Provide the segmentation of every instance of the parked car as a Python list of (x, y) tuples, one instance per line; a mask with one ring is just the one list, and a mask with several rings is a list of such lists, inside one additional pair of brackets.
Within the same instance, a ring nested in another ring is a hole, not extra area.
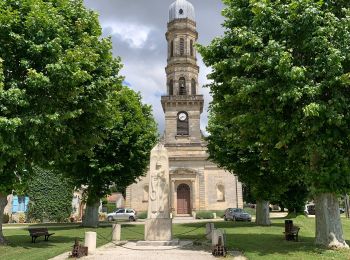
[(115, 212), (107, 214), (107, 217), (108, 221), (119, 220), (123, 220), (136, 221), (137, 217), (137, 213), (134, 209), (126, 208), (119, 208), (121, 209), (117, 209)]
[(238, 220), (247, 221), (251, 222), (251, 215), (243, 210), (244, 209), (238, 208), (228, 208), (225, 210), (224, 219), (225, 221), (230, 220), (235, 220), (240, 221)]

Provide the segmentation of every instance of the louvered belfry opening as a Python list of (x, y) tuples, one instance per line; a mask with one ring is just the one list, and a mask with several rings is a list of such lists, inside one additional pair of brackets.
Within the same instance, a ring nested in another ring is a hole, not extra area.
[(174, 95), (173, 86), (173, 80), (171, 79), (169, 83), (169, 94), (170, 96)]
[(180, 55), (183, 56), (184, 54), (184, 49), (185, 45), (184, 47), (185, 43), (184, 45), (184, 39), (182, 38), (180, 38)]
[(186, 87), (186, 81), (184, 77), (181, 77), (179, 80), (179, 95), (185, 95), (187, 94)]

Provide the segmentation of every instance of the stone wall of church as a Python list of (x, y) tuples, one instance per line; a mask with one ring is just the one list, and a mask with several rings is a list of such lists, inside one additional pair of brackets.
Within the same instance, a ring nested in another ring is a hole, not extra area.
[(208, 195), (206, 198), (206, 208), (212, 210), (222, 210), (230, 207), (234, 207), (243, 208), (243, 201), (242, 188), (241, 183), (239, 183), (236, 176), (230, 173), (215, 167), (205, 170), (205, 182), (206, 190)]
[(149, 174), (147, 171), (147, 175), (144, 177), (140, 178), (138, 182), (129, 186), (126, 191), (126, 195), (125, 206), (128, 208), (132, 208), (139, 212), (148, 210), (148, 196), (149, 178)]
[[(180, 157), (177, 161), (173, 156), (170, 161), (170, 168), (171, 172), (170, 177), (171, 182), (173, 179), (175, 189), (179, 184), (183, 183), (187, 184), (191, 187), (191, 207), (197, 211), (200, 210), (224, 210), (230, 207), (236, 207), (243, 208), (243, 201), (242, 186), (235, 175), (218, 168), (214, 165), (204, 160), (181, 160)], [(149, 177), (148, 175), (139, 179), (139, 182), (128, 187), (126, 197), (126, 207), (131, 207), (138, 211), (147, 211), (148, 207), (148, 189), (146, 193), (146, 187), (148, 187)], [(193, 178), (186, 175), (186, 171), (196, 172), (197, 176)], [(176, 203), (172, 200), (177, 198), (170, 198), (173, 204), (172, 207), (176, 208)], [(171, 196), (176, 196), (176, 191), (171, 190)], [(194, 197), (192, 192), (196, 192)]]

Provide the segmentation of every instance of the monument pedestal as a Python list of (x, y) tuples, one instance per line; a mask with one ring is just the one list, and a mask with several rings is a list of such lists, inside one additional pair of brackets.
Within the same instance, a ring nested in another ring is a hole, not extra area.
[(157, 218), (155, 219), (147, 219), (145, 223), (145, 240), (148, 241), (171, 241), (172, 239), (172, 219), (168, 218)]

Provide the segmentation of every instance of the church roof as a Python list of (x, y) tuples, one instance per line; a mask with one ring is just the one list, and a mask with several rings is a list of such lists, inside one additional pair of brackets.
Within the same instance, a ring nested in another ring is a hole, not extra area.
[(169, 22), (174, 21), (172, 20), (178, 19), (187, 18), (193, 21), (195, 21), (195, 14), (193, 5), (189, 2), (185, 0), (177, 0), (169, 6)]

